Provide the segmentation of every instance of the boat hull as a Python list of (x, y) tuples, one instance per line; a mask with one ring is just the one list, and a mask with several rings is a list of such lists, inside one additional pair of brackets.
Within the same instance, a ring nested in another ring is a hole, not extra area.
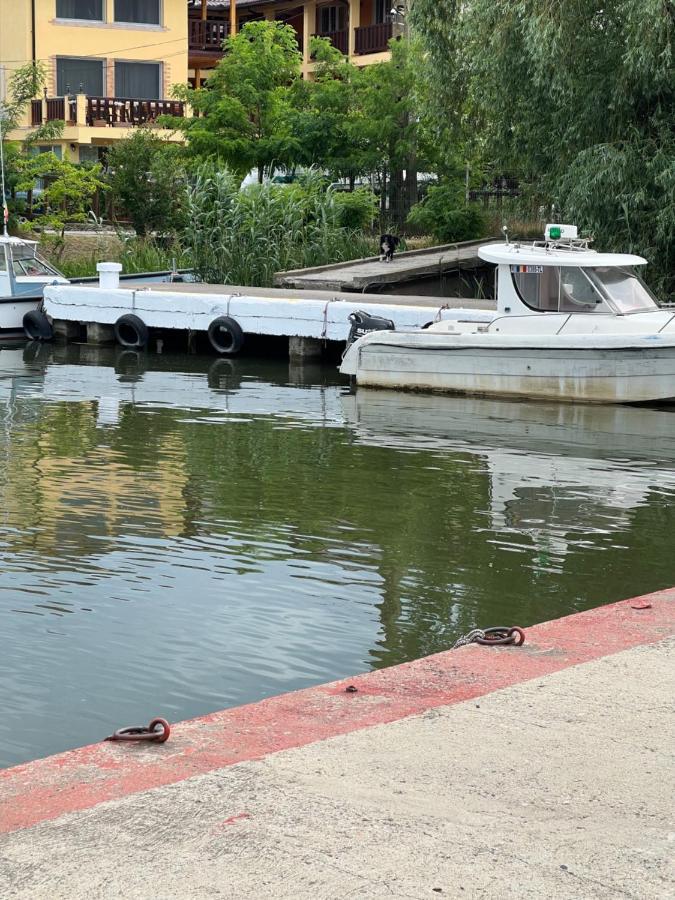
[(4, 340), (16, 338), (26, 338), (23, 326), (23, 316), (31, 310), (37, 309), (42, 301), (42, 296), (20, 296), (0, 297), (0, 340)]
[(675, 402), (675, 337), (656, 339), (646, 337), (623, 343), (617, 338), (600, 339), (585, 347), (583, 342), (549, 340), (538, 346), (532, 340), (497, 340), (486, 335), (487, 340), (437, 339), (415, 335), (397, 342), (390, 337), (379, 338), (368, 335), (349, 349), (340, 368), (343, 373), (354, 375), (359, 386), (418, 390), (519, 398), (553, 399), (572, 402), (619, 403)]

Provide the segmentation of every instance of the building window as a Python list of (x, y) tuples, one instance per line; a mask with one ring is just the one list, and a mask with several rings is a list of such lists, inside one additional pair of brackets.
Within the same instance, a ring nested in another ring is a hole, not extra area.
[(95, 145), (79, 145), (79, 163), (92, 165), (100, 162), (104, 153), (107, 148), (102, 147)]
[(114, 0), (115, 14), (115, 21), (120, 23), (147, 24), (161, 25), (161, 0)]
[(326, 34), (345, 30), (347, 27), (347, 8), (343, 6), (329, 6), (318, 9), (319, 17), (319, 33)]
[(56, 17), (70, 19), (86, 20), (103, 21), (103, 0), (56, 0)]
[(57, 63), (57, 96), (63, 96), (67, 94), (84, 93), (90, 96), (104, 96), (105, 92), (104, 83), (104, 64), (102, 60), (79, 58), (58, 58)]
[(160, 64), (154, 63), (143, 63), (115, 62), (115, 95), (120, 98), (137, 99), (160, 99)]

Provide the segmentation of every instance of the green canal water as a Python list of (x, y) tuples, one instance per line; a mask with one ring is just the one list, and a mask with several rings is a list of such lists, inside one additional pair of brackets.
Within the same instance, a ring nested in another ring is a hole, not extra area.
[(289, 368), (289, 363), (173, 356), (142, 357), (109, 349), (30, 347), (0, 350), (0, 763), (6, 766), (100, 739), (116, 728), (162, 716), (174, 721), (444, 650), (474, 626), (533, 623), (675, 584), (675, 414), (666, 410), (563, 406), (348, 390), (333, 367)]

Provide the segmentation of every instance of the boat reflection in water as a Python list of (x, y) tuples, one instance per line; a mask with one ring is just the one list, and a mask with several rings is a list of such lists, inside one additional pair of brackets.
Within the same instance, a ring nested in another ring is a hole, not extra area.
[(415, 450), (463, 452), (483, 457), (490, 484), (489, 507), (489, 529), (527, 533), (536, 546), (564, 557), (572, 539), (577, 546), (587, 534), (619, 532), (628, 522), (627, 512), (645, 504), (649, 496), (659, 492), (671, 494), (675, 489), (675, 470), (662, 464), (675, 462), (675, 413), (645, 407), (544, 404), (360, 389), (342, 398), (344, 414), (361, 443)]

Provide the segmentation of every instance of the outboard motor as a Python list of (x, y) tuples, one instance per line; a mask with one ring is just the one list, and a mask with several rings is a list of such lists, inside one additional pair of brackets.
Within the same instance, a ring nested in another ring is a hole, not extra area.
[(355, 311), (348, 316), (351, 326), (347, 341), (347, 348), (356, 340), (369, 332), (384, 330), (395, 330), (395, 326), (392, 320), (377, 316), (371, 315), (363, 311)]

